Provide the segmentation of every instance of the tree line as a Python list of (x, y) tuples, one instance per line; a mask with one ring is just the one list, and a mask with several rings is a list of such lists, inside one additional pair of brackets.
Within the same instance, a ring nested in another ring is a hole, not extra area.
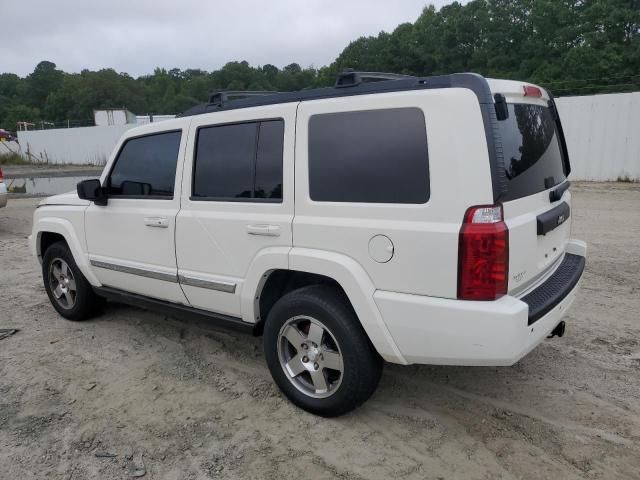
[(350, 43), (330, 66), (302, 68), (297, 62), (281, 68), (269, 64), (255, 67), (244, 61), (228, 63), (218, 70), (210, 72), (198, 69), (156, 69), (153, 74), (136, 77), (110, 69), (67, 74), (48, 61), (39, 62), (32, 73), (23, 78), (11, 73), (0, 74), (0, 128), (15, 130), (17, 121), (54, 122), (91, 121), (93, 109), (125, 107), (136, 113), (178, 113), (205, 101), (212, 90), (265, 90), (288, 91), (332, 85), (337, 72), (348, 67), (364, 71), (381, 71), (425, 76), (470, 71), (492, 77), (523, 80), (543, 85), (557, 95), (575, 95), (640, 90), (640, 0), (474, 0), (464, 5), (456, 2), (438, 9), (428, 5), (414, 23), (401, 24), (392, 32), (381, 32), (376, 36), (362, 37)]

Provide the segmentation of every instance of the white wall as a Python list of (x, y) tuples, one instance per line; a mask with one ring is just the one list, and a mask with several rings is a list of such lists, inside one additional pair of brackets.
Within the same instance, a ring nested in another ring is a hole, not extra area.
[(139, 125), (151, 123), (151, 119), (152, 117), (154, 123), (167, 120), (173, 119), (177, 116), (173, 115), (151, 115), (151, 118), (149, 115), (137, 115), (136, 118), (136, 123)]
[(62, 163), (103, 165), (111, 153), (117, 142), (124, 132), (137, 126), (136, 124), (128, 124), (124, 125), (83, 127), (78, 128), (43, 130), (35, 131), (18, 131), (18, 138), (23, 155), (29, 150), (32, 159), (52, 164)]
[(640, 92), (557, 98), (557, 104), (567, 142), (572, 167), (571, 180), (615, 181), (620, 178), (627, 178), (640, 181)]
[(5, 142), (0, 141), (0, 154), (19, 153), (21, 153), (20, 146), (17, 142), (13, 141), (9, 142), (7, 141), (3, 141)]

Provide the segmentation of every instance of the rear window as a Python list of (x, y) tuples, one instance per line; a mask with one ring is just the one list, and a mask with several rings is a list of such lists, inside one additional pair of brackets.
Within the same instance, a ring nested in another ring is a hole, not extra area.
[(425, 118), (422, 110), (415, 108), (398, 108), (313, 115), (309, 123), (309, 174), (310, 196), (313, 201), (423, 204), (429, 199), (429, 181), (428, 158)]
[(509, 118), (498, 123), (502, 139), (505, 163), (505, 170), (508, 186), (508, 190), (504, 198), (505, 201), (512, 200), (528, 196), (545, 190), (564, 181), (566, 177), (563, 164), (562, 153), (555, 121), (549, 108), (537, 105), (523, 104), (509, 104)]

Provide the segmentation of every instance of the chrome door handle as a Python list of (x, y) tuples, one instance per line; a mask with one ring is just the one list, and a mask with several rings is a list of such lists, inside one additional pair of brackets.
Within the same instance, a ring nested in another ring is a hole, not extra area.
[(144, 220), (146, 226), (160, 228), (168, 228), (168, 219), (163, 217), (145, 217)]
[(280, 227), (276, 225), (259, 224), (261, 225), (247, 225), (247, 233), (251, 235), (272, 236), (276, 236), (274, 237), (280, 236)]

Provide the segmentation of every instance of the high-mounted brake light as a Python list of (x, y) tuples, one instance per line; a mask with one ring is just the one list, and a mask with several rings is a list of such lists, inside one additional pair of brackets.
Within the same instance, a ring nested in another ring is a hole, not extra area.
[(459, 236), (458, 281), (458, 298), (465, 300), (494, 300), (506, 294), (508, 285), (509, 241), (508, 227), (504, 221), (502, 205), (478, 206), (469, 208), (466, 212)]
[(542, 97), (542, 92), (540, 88), (533, 86), (529, 85), (525, 85), (523, 86), (524, 92), (524, 96), (535, 97)]

